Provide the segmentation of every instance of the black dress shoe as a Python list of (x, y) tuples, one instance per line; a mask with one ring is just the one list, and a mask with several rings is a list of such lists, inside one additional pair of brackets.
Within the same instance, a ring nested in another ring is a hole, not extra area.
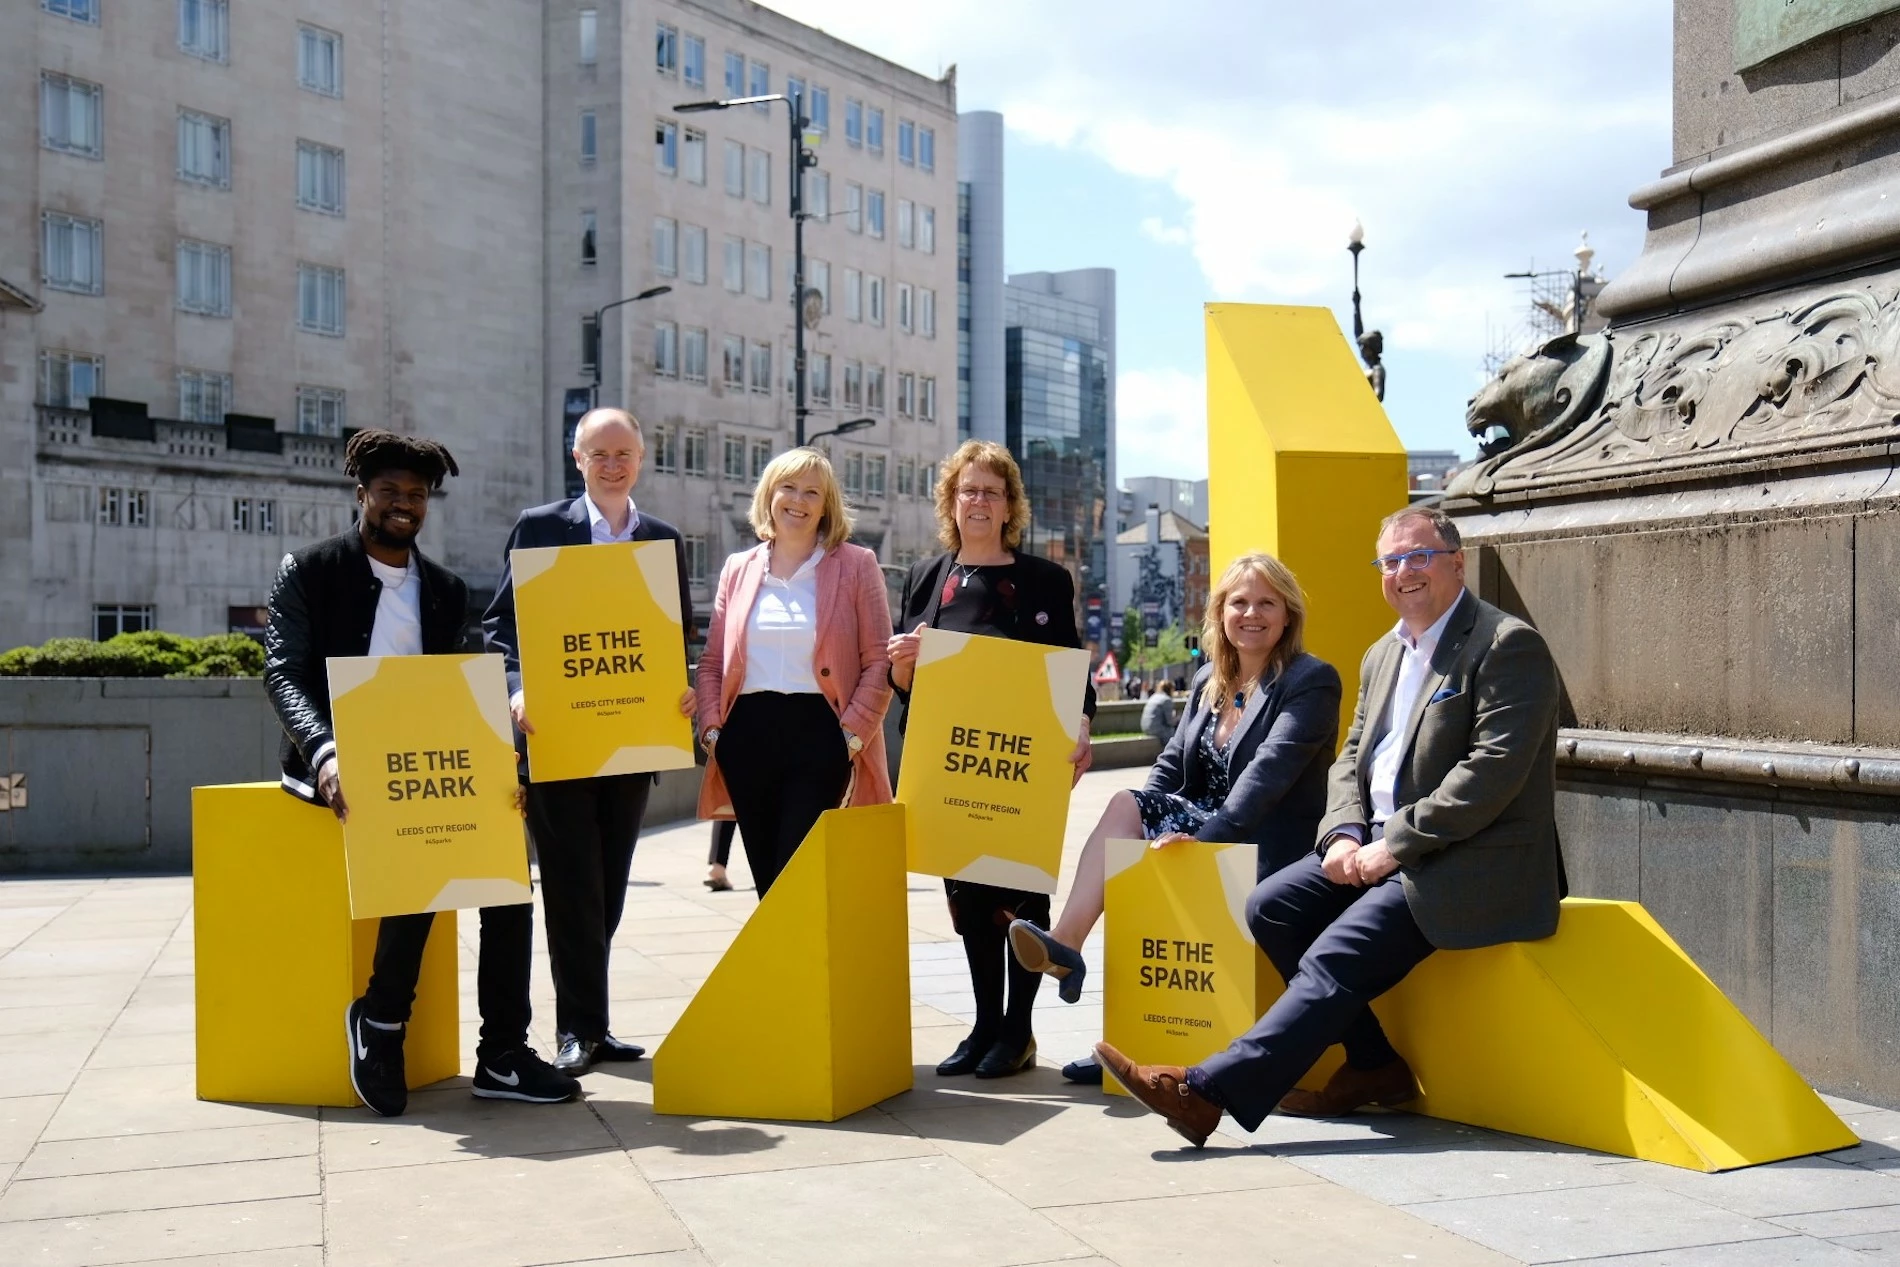
[(1103, 1071), (1101, 1065), (1091, 1057), (1070, 1062), (1064, 1065), (1061, 1072), (1064, 1079), (1074, 1084), (1101, 1086), (1103, 1081)]
[(608, 1033), (601, 1039), (594, 1057), (597, 1062), (627, 1062), (641, 1060), (646, 1054), (646, 1049), (640, 1045), (623, 1042)]
[(936, 1066), (936, 1073), (940, 1076), (957, 1076), (971, 1073), (975, 1070), (991, 1046), (991, 1041), (973, 1033), (959, 1044), (951, 1056)]
[(974, 1076), (979, 1079), (990, 1079), (1014, 1075), (1033, 1067), (1037, 1051), (1035, 1042), (1032, 1036), (1020, 1047), (1009, 1040), (1000, 1040), (991, 1047), (974, 1069)]
[(552, 1063), (555, 1069), (571, 1075), (576, 1075), (586, 1072), (599, 1057), (601, 1043), (597, 1040), (583, 1039), (571, 1034), (559, 1034), (557, 1038), (557, 1053)]

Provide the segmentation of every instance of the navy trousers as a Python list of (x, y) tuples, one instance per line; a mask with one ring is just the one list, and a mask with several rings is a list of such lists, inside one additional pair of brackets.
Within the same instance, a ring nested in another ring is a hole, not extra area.
[(1243, 1128), (1255, 1130), (1331, 1044), (1343, 1041), (1349, 1063), (1356, 1068), (1377, 1068), (1397, 1056), (1367, 1004), (1394, 986), (1433, 951), (1411, 915), (1397, 872), (1369, 888), (1334, 884), (1324, 876), (1318, 856), (1311, 854), (1263, 880), (1249, 897), (1247, 909), (1251, 933), (1285, 981), (1287, 989), (1251, 1030), (1199, 1066), (1220, 1103)]

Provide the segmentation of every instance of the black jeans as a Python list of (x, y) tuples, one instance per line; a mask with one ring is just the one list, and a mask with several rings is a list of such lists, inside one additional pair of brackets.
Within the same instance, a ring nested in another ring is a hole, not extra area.
[[(495, 1055), (527, 1047), (530, 1016), (530, 975), (533, 935), (532, 904), (482, 908), (478, 966), (478, 999), (482, 1022), (477, 1053)], [(372, 972), (365, 996), (365, 1014), (370, 1020), (388, 1024), (406, 1023), (410, 1018), (425, 947), (434, 919), (434, 913), (384, 917), (380, 922)]]
[(739, 695), (723, 724), (715, 753), (733, 807), (743, 848), (762, 899), (825, 809), (838, 808), (851, 773), (851, 757), (836, 713), (822, 694), (755, 692)]
[(611, 943), (623, 912), (631, 863), (653, 782), (651, 774), (626, 774), (528, 785), (527, 820), (538, 857), (551, 973), (556, 991), (557, 1032), (597, 1042), (609, 1033), (608, 970)]

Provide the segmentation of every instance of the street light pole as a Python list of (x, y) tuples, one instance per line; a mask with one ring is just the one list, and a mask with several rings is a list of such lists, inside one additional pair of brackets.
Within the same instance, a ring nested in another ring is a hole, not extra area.
[(1361, 295), (1359, 281), (1359, 257), (1364, 248), (1364, 231), (1362, 223), (1356, 220), (1349, 236), (1348, 249), (1352, 257), (1353, 275), (1352, 303), (1353, 307), (1353, 325), (1355, 346), (1363, 338), (1365, 331), (1361, 309)]
[(598, 408), (598, 400), (602, 377), (604, 342), (602, 323), (604, 313), (615, 308), (670, 293), (672, 289), (670, 285), (662, 285), (647, 289), (633, 296), (614, 301), (595, 310), (593, 317), (594, 338), (592, 383), (590, 389), (590, 409)]

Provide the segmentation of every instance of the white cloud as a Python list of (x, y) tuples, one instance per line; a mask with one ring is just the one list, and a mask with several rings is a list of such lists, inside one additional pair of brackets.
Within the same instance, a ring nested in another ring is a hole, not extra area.
[(1131, 477), (1150, 476), (1203, 479), (1207, 472), (1206, 392), (1204, 376), (1168, 369), (1150, 371), (1122, 370), (1117, 376), (1117, 475), (1124, 482)]
[(1143, 235), (1159, 244), (1169, 246), (1186, 246), (1192, 241), (1191, 236), (1184, 226), (1166, 223), (1159, 217), (1149, 216), (1141, 221), (1139, 227)]

